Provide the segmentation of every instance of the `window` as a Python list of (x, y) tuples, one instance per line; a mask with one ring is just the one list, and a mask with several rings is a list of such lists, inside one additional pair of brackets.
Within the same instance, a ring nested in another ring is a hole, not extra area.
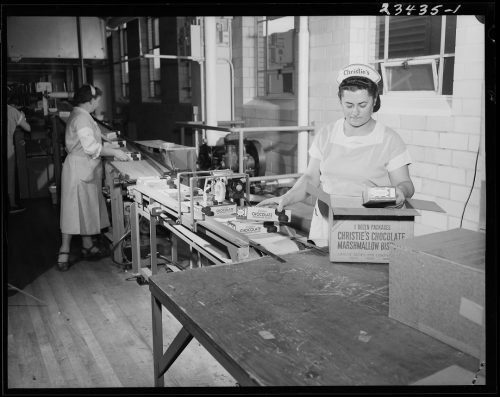
[(377, 26), (375, 64), (383, 79), (382, 93), (403, 92), (433, 92), (439, 95), (451, 95), (453, 91), (453, 80), (454, 58), (456, 31), (456, 16), (377, 16)]
[(286, 16), (284, 17), (260, 17), (257, 22), (258, 39), (257, 42), (257, 78), (258, 96), (268, 96), (288, 94), (294, 94), (295, 53), (295, 21), (293, 16)]
[[(200, 26), (197, 22), (195, 17), (177, 17), (177, 55), (186, 57), (189, 56), (199, 56), (200, 52), (200, 43), (201, 39)], [(193, 76), (193, 69), (193, 62), (187, 59), (178, 59), (178, 83), (179, 103), (191, 103), (192, 99), (193, 83), (192, 84)]]
[(127, 41), (127, 37), (126, 22), (119, 27), (119, 38), (120, 58), (121, 74), (120, 72), (121, 80), (121, 94), (123, 98), (129, 98), (129, 75)]
[[(159, 98), (161, 94), (160, 73), (160, 58), (148, 58), (149, 70), (148, 74), (149, 86), (149, 96), (153, 98)], [(147, 17), (147, 50), (148, 54), (160, 55), (159, 30), (159, 18)]]

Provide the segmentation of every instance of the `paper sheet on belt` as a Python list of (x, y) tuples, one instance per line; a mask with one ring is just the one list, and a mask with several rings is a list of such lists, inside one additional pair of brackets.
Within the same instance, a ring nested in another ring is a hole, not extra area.
[(260, 244), (265, 248), (271, 252), (277, 255), (281, 255), (299, 251), (299, 247), (291, 240), (286, 236), (280, 234), (272, 233), (265, 233), (259, 234), (252, 235), (251, 239), (256, 242)]

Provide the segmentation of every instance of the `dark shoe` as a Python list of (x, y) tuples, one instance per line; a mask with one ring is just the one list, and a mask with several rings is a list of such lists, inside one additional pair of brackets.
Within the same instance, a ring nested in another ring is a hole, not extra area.
[(9, 209), (9, 213), (13, 214), (22, 212), (26, 210), (26, 208), (22, 206), (18, 205), (14, 205)]
[[(57, 270), (62, 271), (67, 271), (69, 268), (69, 252), (60, 252), (58, 253), (57, 266)], [(65, 261), (60, 261), (59, 258), (60, 255), (67, 255), (67, 260)]]
[(81, 258), (90, 261), (95, 261), (105, 257), (109, 255), (109, 253), (107, 250), (100, 248), (96, 245), (92, 245), (92, 246), (88, 248), (82, 247), (82, 253)]

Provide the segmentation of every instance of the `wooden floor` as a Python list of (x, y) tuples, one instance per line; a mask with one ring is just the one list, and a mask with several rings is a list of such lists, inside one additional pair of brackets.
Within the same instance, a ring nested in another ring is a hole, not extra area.
[[(153, 371), (150, 292), (147, 285), (139, 285), (134, 279), (126, 280), (134, 275), (114, 264), (109, 258), (96, 262), (77, 261), (67, 272), (58, 272), (51, 263), (55, 258), (51, 250), (56, 252), (60, 240), (45, 242), (47, 254), (39, 254), (41, 259), (39, 269), (33, 272), (34, 265), (21, 253), (28, 248), (12, 237), (21, 232), (11, 229), (19, 226), (26, 213), (9, 216), (9, 282), (23, 292), (9, 291), (7, 327), (7, 388), (65, 388), (150, 387), (154, 386)], [(165, 386), (186, 387), (235, 386), (236, 382), (194, 338), (191, 343), (165, 375)], [(180, 329), (180, 324), (163, 310), (165, 349)], [(57, 230), (37, 236), (41, 247), (46, 236), (53, 238), (58, 232), (57, 225), (47, 225)], [(25, 224), (29, 221), (26, 217), (22, 228), (29, 242), (30, 227)], [(23, 268), (31, 269), (22, 280)]]

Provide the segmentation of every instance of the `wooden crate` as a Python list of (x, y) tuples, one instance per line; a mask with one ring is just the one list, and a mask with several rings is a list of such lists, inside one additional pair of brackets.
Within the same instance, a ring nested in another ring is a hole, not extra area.
[(392, 249), (389, 264), (389, 317), (393, 318), (434, 337), (464, 352), (484, 360), (485, 338), (484, 316), (485, 298), (485, 233), (462, 229), (454, 229), (448, 231), (429, 234), (397, 242)]

